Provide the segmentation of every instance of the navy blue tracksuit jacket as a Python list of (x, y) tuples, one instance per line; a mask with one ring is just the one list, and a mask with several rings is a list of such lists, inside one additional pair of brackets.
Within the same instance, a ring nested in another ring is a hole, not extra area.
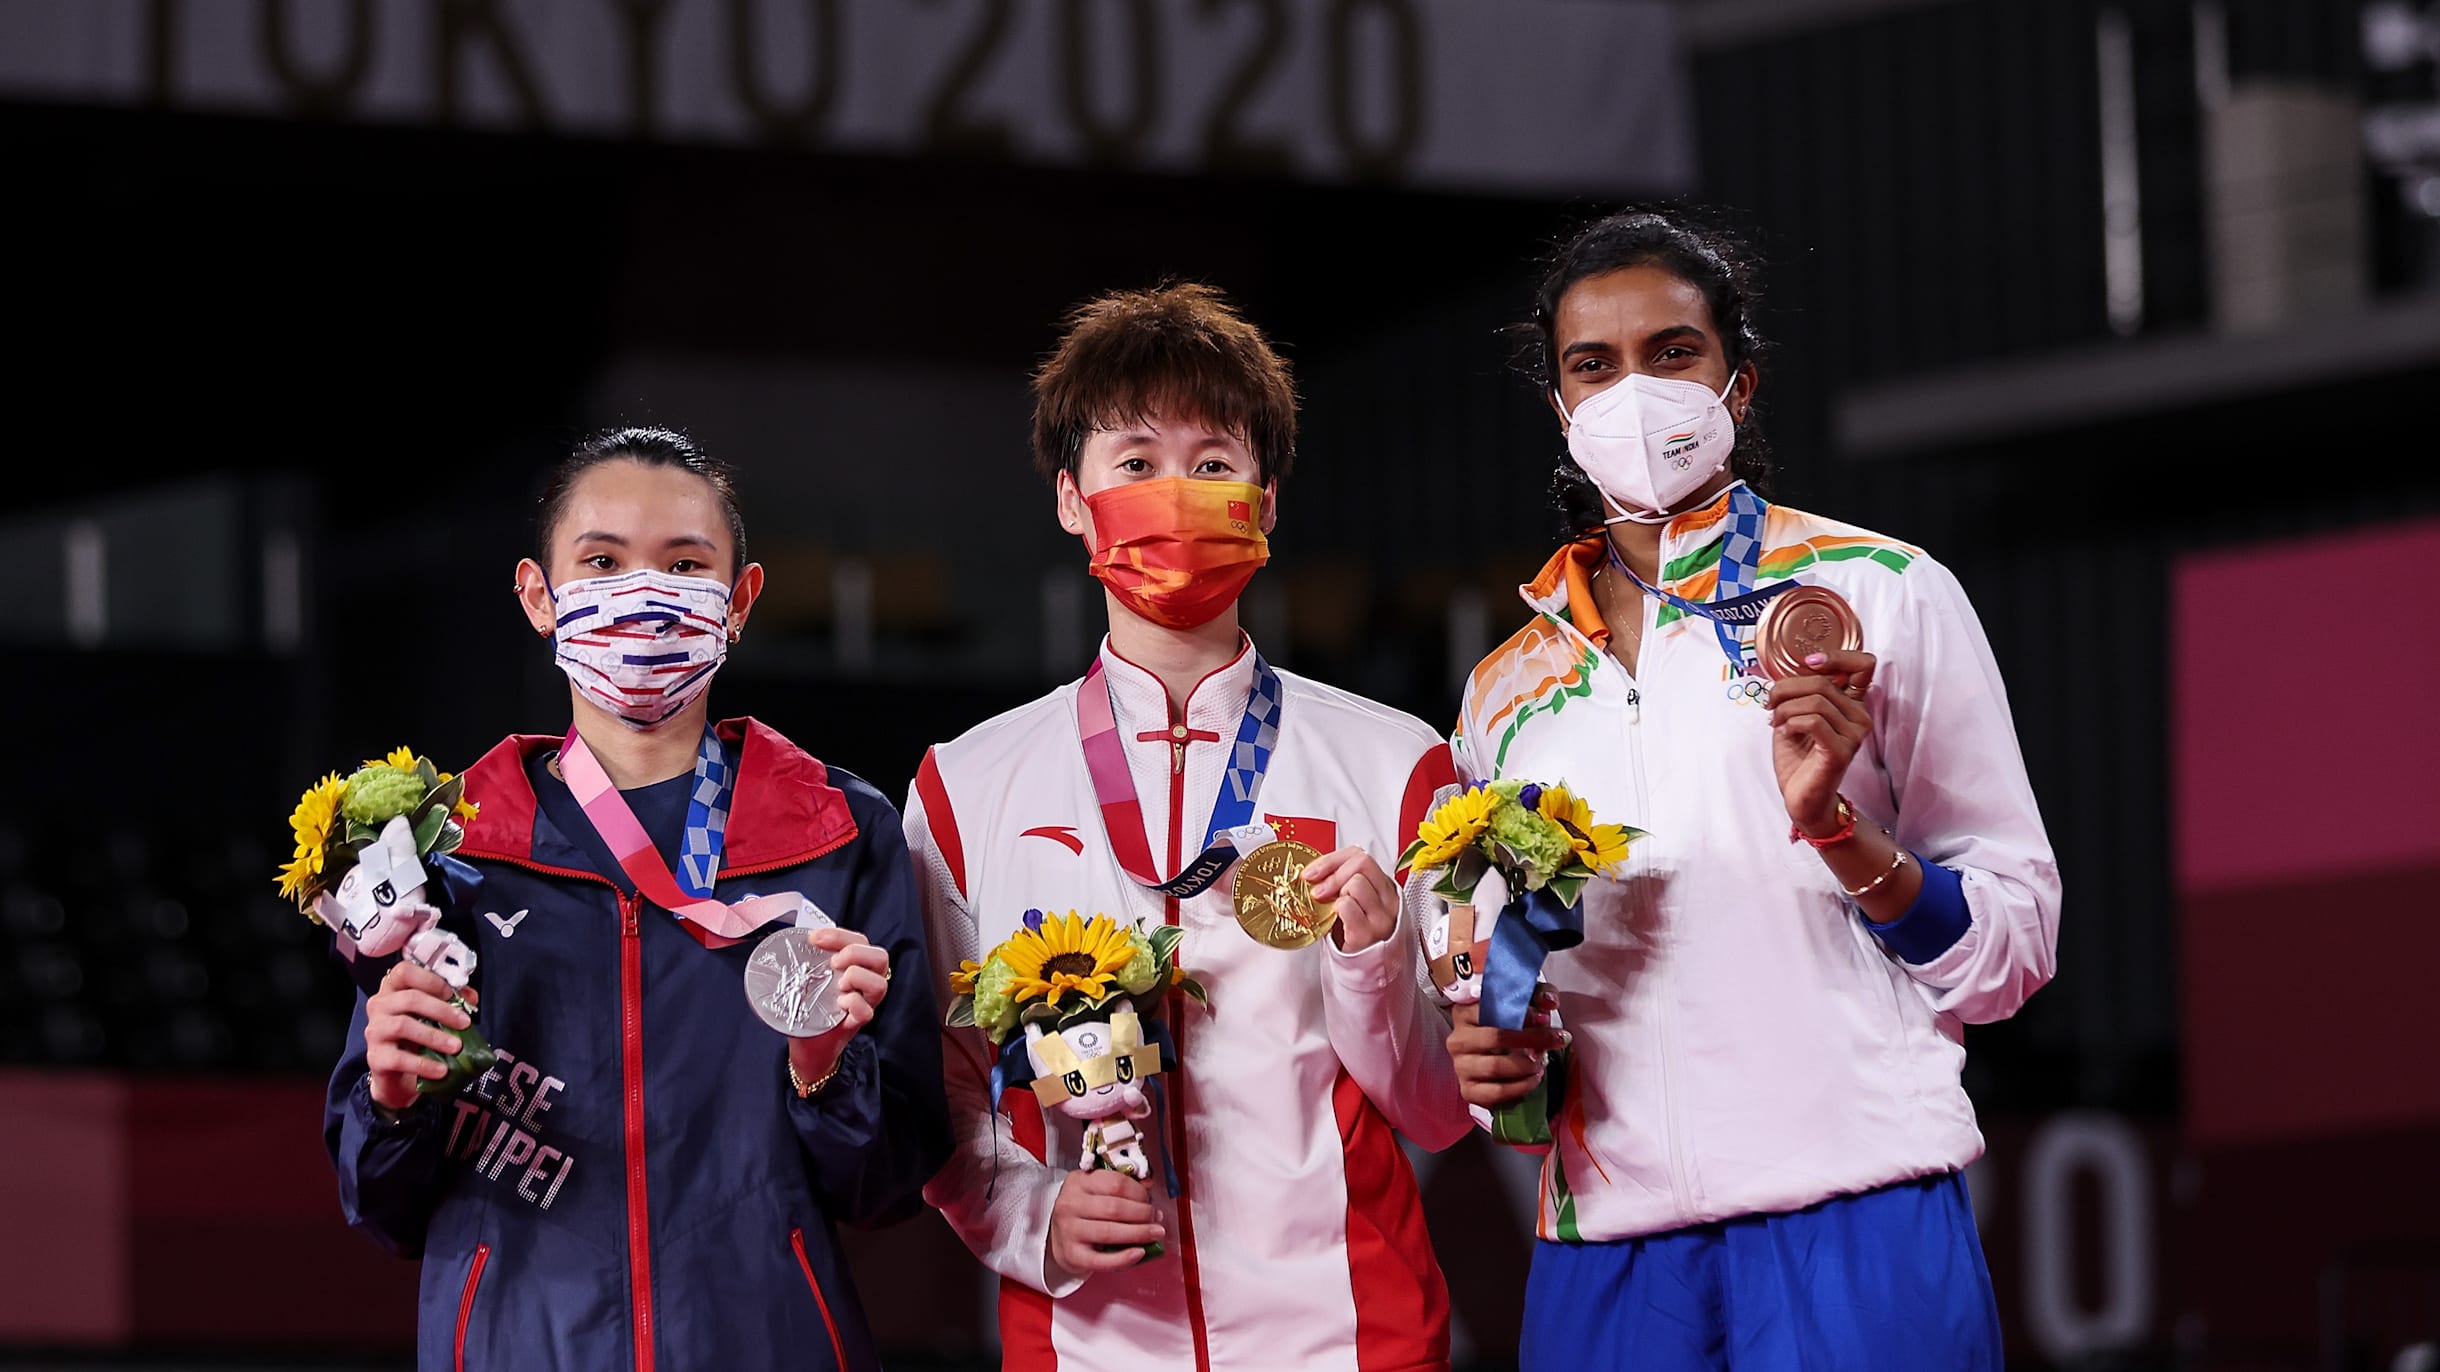
[[(478, 947), (479, 1028), (500, 1052), (500, 1064), (450, 1102), (423, 1101), (394, 1123), (376, 1117), (367, 1090), (362, 996), (329, 1093), (324, 1130), (348, 1220), (398, 1255), (423, 1257), (418, 1343), (421, 1369), (864, 1369), (879, 1365), (832, 1226), (886, 1224), (911, 1214), (949, 1146), (936, 1014), (908, 854), (894, 807), (864, 782), (825, 766), (767, 727), (745, 719), (718, 726), (737, 764), (718, 897), (797, 891), (892, 955), (893, 981), (874, 1021), (849, 1043), (837, 1078), (811, 1099), (798, 1099), (786, 1078), (787, 1041), (752, 1014), (741, 979), (756, 938), (717, 950), (634, 893), (547, 764), (559, 739), (512, 736), (467, 772), (467, 795), (482, 806), (461, 853), (482, 879), (449, 913), (449, 926)], [(626, 794), (666, 858), (674, 858), (688, 778)]]

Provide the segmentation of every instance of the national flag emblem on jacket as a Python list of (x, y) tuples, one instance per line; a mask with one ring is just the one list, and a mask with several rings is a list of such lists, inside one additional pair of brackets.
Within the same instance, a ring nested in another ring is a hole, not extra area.
[(1336, 823), (1331, 819), (1265, 814), (1264, 822), (1270, 825), (1279, 839), (1303, 843), (1323, 853), (1334, 851), (1338, 847)]

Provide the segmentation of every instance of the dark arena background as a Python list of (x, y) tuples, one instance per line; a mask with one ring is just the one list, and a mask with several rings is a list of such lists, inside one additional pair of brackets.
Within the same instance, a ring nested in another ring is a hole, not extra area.
[[(900, 797), (925, 747), (1082, 670), (1099, 601), (1026, 456), (1027, 374), (1081, 296), (1181, 276), (1220, 285), (1290, 350), (1304, 399), (1302, 453), (1247, 620), (1275, 661), (1446, 724), (1463, 671), (1524, 618), (1514, 592), (1555, 542), (1543, 490), (1561, 438), (1510, 362), (1540, 251), (1582, 220), (1630, 200), (1685, 197), (1732, 207), (1766, 252), (1774, 355), (1761, 390), (1786, 500), (1926, 546), (1962, 578), (1991, 637), (2067, 887), (2056, 981), (2011, 1022), (1971, 1030), (1968, 1081), (1990, 1148), (1969, 1174), (2015, 1368), (2399, 1372), (2440, 1368), (2440, 728), (2440, 442), (2440, 3), (2383, 0), (0, 0), (0, 171), (9, 233), (1, 539), (16, 629), (0, 823), (0, 1364), (49, 1367), (409, 1367), (417, 1274), (344, 1227), (317, 1125), (350, 994), (327, 941), (272, 890), (299, 782), (403, 742), (460, 766), (501, 735), (565, 719), (565, 686), (506, 594), (543, 470), (583, 431), (616, 422), (680, 425), (736, 467), (769, 592), (720, 684), (719, 712), (757, 714)], [(1477, 1138), (1416, 1161), (1453, 1297), (1460, 1367), (1514, 1365), (1534, 1176)], [(865, 1299), (893, 1367), (995, 1366), (989, 1285), (944, 1224), (934, 1216), (850, 1240)]]

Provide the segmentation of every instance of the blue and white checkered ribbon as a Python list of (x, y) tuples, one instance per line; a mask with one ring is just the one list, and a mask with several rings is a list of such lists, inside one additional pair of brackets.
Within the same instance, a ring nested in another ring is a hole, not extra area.
[(680, 854), (679, 880), (686, 893), (697, 898), (711, 898), (721, 865), (732, 780), (734, 769), (714, 729), (707, 727), (701, 739)]
[[(1728, 601), (1752, 591), (1761, 553), (1767, 502), (1741, 482), (1731, 489), (1722, 532), (1714, 601)], [(1728, 618), (1697, 603), (1647, 583), (1620, 559), (1614, 546), (1605, 542), (1609, 557), (1617, 568), (1647, 593), (1689, 615), (1712, 621), (1721, 649), (1733, 666), (1751, 675), (1756, 669), (1757, 656), (1750, 643), (1742, 639)]]

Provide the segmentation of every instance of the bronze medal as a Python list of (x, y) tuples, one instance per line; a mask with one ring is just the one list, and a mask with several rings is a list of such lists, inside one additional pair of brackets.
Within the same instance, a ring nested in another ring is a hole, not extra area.
[(1326, 934), (1336, 922), (1335, 907), (1316, 900), (1302, 873), (1308, 864), (1322, 856), (1314, 847), (1283, 839), (1262, 846), (1238, 861), (1232, 883), (1232, 903), (1237, 920), (1250, 937), (1274, 949), (1293, 950), (1308, 947)]
[(1755, 628), (1754, 645), (1761, 670), (1774, 680), (1811, 674), (1813, 670), (1805, 665), (1805, 658), (1814, 652), (1859, 651), (1862, 645), (1860, 620), (1848, 602), (1831, 589), (1805, 584), (1778, 595), (1763, 610)]

